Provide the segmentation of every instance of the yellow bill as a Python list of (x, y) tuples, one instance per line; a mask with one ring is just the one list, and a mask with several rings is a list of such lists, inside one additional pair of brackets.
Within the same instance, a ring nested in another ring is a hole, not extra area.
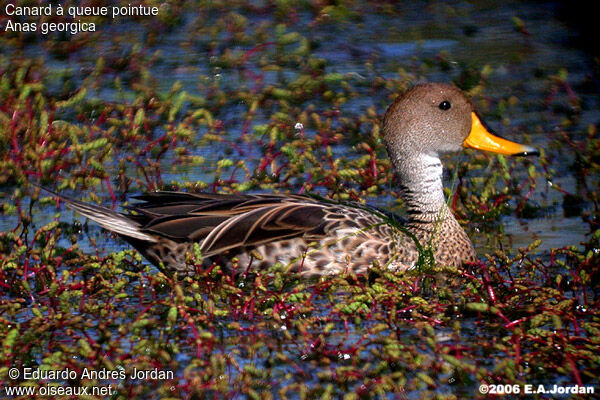
[(471, 148), (508, 155), (521, 155), (525, 156), (530, 155), (539, 155), (539, 151), (533, 147), (516, 143), (494, 135), (487, 130), (475, 112), (472, 112), (472, 126), (469, 136), (464, 140), (463, 145), (464, 147)]

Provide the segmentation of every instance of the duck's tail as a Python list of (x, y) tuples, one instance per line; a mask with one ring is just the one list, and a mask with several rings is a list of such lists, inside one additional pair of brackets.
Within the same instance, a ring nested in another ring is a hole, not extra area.
[(137, 239), (142, 241), (156, 243), (157, 239), (142, 231), (142, 227), (140, 223), (132, 219), (127, 215), (122, 213), (116, 212), (107, 208), (83, 202), (57, 193), (49, 189), (34, 183), (31, 184), (57, 197), (62, 201), (66, 203), (67, 207), (94, 221), (104, 228), (127, 238)]

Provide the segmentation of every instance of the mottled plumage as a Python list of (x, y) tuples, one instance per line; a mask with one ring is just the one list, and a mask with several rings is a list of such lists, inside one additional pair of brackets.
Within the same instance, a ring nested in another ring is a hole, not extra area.
[(267, 267), (279, 262), (291, 271), (307, 275), (333, 274), (345, 271), (364, 272), (375, 263), (389, 268), (404, 270), (413, 267), (419, 258), (419, 247), (430, 249), (437, 264), (454, 265), (475, 260), (475, 252), (471, 242), (448, 208), (443, 194), (441, 154), (460, 150), (463, 146), (509, 154), (535, 154), (535, 149), (503, 140), (490, 134), (481, 124), (468, 99), (456, 87), (440, 84), (416, 85), (401, 96), (388, 108), (383, 121), (384, 141), (398, 177), (401, 195), (407, 206), (407, 217), (405, 221), (374, 208), (357, 204), (341, 204), (305, 196), (277, 194), (236, 194), (230, 195), (199, 193), (156, 192), (137, 197), (141, 202), (129, 207), (130, 213), (118, 213), (108, 209), (60, 196), (72, 208), (105, 228), (122, 236), (155, 265), (182, 272), (194, 272), (186, 260), (197, 243), (204, 258), (205, 266), (215, 262), (238, 272)]

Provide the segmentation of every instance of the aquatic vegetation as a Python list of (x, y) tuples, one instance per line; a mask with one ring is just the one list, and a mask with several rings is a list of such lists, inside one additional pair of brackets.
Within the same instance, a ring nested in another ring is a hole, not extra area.
[[(570, 57), (553, 58), (557, 44), (545, 42), (544, 22), (547, 17), (523, 8), (507, 11), (505, 20), (488, 19), (485, 6), (437, 5), (402, 9), (392, 2), (251, 2), (171, 2), (154, 18), (95, 19), (98, 31), (73, 35), (0, 34), (0, 385), (25, 384), (44, 387), (46, 380), (14, 381), (7, 376), (12, 366), (60, 370), (127, 371), (156, 369), (175, 372), (173, 379), (88, 378), (60, 383), (85, 387), (113, 385), (116, 398), (428, 398), (435, 399), (488, 398), (478, 390), (480, 384), (594, 386), (598, 381), (600, 227), (597, 68), (577, 48), (559, 48)], [(28, 183), (34, 181), (79, 198), (112, 206), (139, 192), (158, 189), (198, 191), (283, 191), (324, 195), (333, 199), (367, 202), (401, 212), (380, 133), (382, 110), (399, 91), (422, 79), (453, 81), (471, 93), (474, 102), (500, 135), (519, 136), (543, 149), (539, 160), (517, 160), (475, 153), (447, 160), (447, 200), (481, 252), (480, 263), (459, 268), (422, 267), (419, 272), (393, 273), (375, 265), (367, 276), (342, 275), (309, 281), (284, 272), (279, 264), (260, 272), (232, 276), (215, 267), (200, 269), (201, 254), (189, 254), (199, 271), (194, 277), (166, 276), (109, 235), (55, 204), (55, 200)], [(474, 19), (503, 30), (502, 44)]]

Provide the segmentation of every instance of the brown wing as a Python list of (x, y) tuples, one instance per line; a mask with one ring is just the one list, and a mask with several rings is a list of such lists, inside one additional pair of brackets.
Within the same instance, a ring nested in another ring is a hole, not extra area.
[(303, 236), (310, 240), (319, 240), (340, 228), (362, 230), (371, 228), (385, 221), (379, 217), (380, 211), (369, 207), (344, 205), (305, 196), (269, 194), (241, 195), (226, 195), (201, 193), (195, 194), (179, 192), (155, 192), (135, 197), (142, 202), (129, 207), (132, 212), (127, 214), (119, 213), (103, 207), (81, 202), (49, 191), (58, 196), (72, 208), (110, 230), (123, 236), (137, 248), (143, 250), (150, 243), (156, 243), (163, 237), (180, 243), (189, 242), (199, 242), (203, 253), (207, 257), (235, 248), (252, 247), (271, 242)]
[(129, 217), (141, 224), (140, 232), (167, 237), (178, 242), (199, 242), (204, 255), (209, 256), (237, 247), (256, 246), (268, 242), (321, 232), (327, 212), (328, 204), (321, 204), (310, 197), (283, 195), (221, 195), (200, 193), (196, 194), (173, 192), (157, 192), (137, 197), (144, 202), (129, 208), (136, 212)]

